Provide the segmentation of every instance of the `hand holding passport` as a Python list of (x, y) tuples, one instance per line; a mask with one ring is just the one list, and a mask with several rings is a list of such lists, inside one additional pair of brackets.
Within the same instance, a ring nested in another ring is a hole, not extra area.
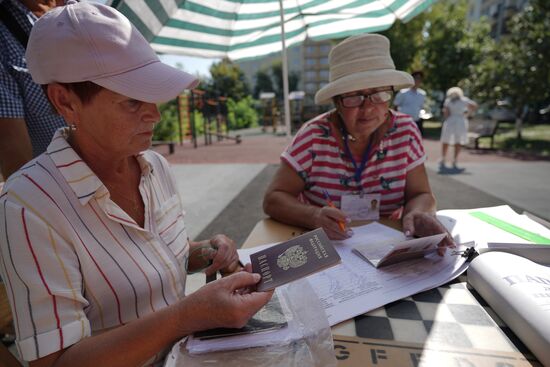
[(257, 291), (267, 291), (282, 285), (309, 275), (337, 264), (341, 261), (340, 257), (334, 248), (330, 240), (322, 228), (319, 228), (289, 240), (250, 255), (252, 267), (252, 272), (260, 274), (262, 278), (257, 286)]

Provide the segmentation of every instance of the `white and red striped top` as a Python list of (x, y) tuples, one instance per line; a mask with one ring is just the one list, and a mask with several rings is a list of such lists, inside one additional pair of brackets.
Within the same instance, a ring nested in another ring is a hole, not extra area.
[[(305, 188), (300, 199), (307, 203), (322, 206), (327, 204), (322, 190), (327, 190), (336, 206), (340, 207), (341, 196), (359, 191), (360, 187), (354, 178), (355, 170), (352, 162), (338, 143), (336, 134), (329, 120), (330, 111), (305, 123), (296, 135), (291, 143), (281, 155), (281, 159), (294, 169), (305, 182)], [(404, 205), (406, 178), (407, 172), (424, 163), (426, 158), (419, 129), (410, 116), (391, 111), (393, 118), (389, 129), (378, 146), (372, 148), (366, 166), (361, 175), (361, 184), (364, 193), (381, 193), (381, 215), (389, 215), (395, 210)], [(358, 165), (362, 157), (354, 157)]]
[[(34, 360), (65, 348), (94, 333), (124, 324), (174, 303), (184, 296), (189, 246), (180, 199), (167, 163), (163, 157), (152, 151), (143, 152), (137, 158), (143, 172), (139, 188), (145, 207), (145, 223), (143, 229), (110, 199), (110, 194), (99, 179), (68, 144), (65, 137), (66, 130), (59, 129), (46, 152), (27, 164), (7, 181), (0, 196), (0, 269), (12, 307), (19, 351), (24, 360)], [(163, 358), (160, 352), (156, 360)]]

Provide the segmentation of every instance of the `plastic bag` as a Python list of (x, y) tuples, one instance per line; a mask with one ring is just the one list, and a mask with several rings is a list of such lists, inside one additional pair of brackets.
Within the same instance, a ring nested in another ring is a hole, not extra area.
[(278, 344), (268, 346), (191, 355), (185, 347), (186, 339), (175, 344), (165, 361), (165, 367), (188, 367), (219, 364), (225, 367), (239, 367), (244, 365), (257, 366), (294, 366), (298, 367), (317, 366), (336, 366), (336, 362), (331, 331), (324, 311), (321, 307), (319, 299), (307, 280), (302, 279), (277, 289), (280, 301), (285, 305), (284, 311), (288, 321), (289, 327), (293, 328), (292, 340), (285, 340)]

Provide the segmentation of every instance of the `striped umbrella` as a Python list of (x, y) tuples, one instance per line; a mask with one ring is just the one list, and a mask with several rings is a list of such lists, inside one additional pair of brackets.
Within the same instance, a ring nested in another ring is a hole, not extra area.
[[(313, 40), (341, 38), (360, 33), (381, 31), (390, 27), (396, 19), (407, 21), (430, 6), (435, 0), (190, 0), (112, 0), (111, 5), (126, 15), (149, 41), (154, 49), (160, 53), (199, 56), (209, 58), (220, 58), (227, 57), (233, 60), (240, 60), (262, 56), (274, 52), (283, 51), (283, 68), (285, 87), (285, 110), (289, 112), (286, 55), (286, 47), (301, 42), (307, 37)], [(285, 113), (288, 134), (290, 131), (290, 114)]]

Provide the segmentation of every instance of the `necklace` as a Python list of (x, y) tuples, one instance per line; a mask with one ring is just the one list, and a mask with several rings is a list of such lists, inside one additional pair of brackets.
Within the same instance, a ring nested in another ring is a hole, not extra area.
[(343, 119), (338, 112), (336, 112), (336, 116), (338, 121), (338, 124), (341, 135), (342, 140), (352, 142), (350, 143), (355, 143), (357, 140), (357, 138), (347, 131), (347, 130), (344, 124)]

